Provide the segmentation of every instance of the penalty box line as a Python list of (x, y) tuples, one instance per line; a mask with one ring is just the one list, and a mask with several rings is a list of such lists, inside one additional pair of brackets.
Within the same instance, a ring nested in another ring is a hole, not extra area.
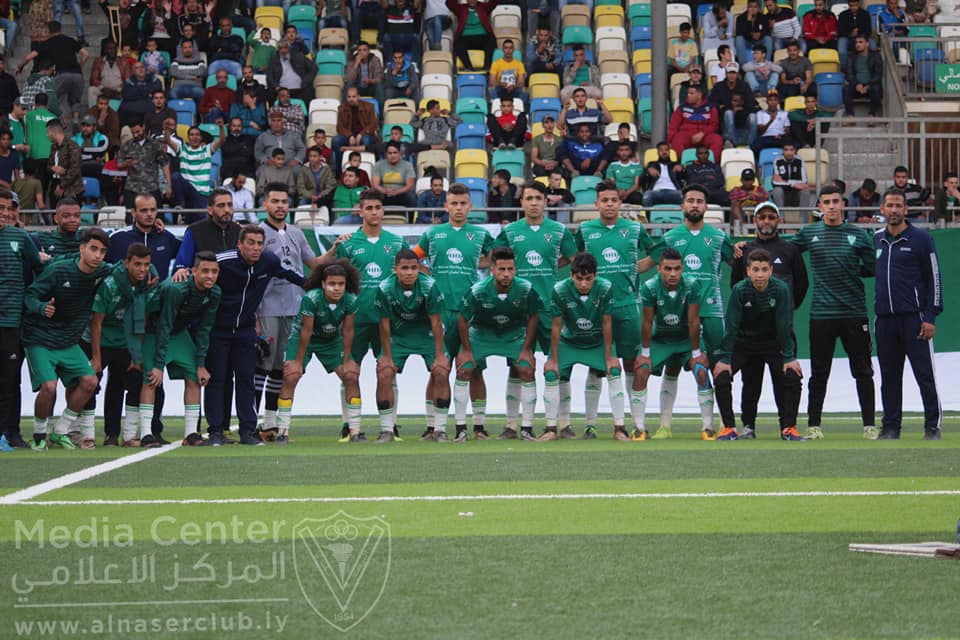
[(181, 441), (176, 442), (156, 448), (149, 449), (130, 455), (121, 457), (49, 480), (6, 495), (0, 496), (0, 505), (17, 505), (41, 495), (66, 487), (163, 454), (180, 447)]
[(189, 505), (278, 504), (319, 503), (378, 503), (401, 502), (438, 502), (568, 500), (659, 500), (682, 499), (763, 498), (801, 498), (896, 497), (960, 496), (960, 489), (943, 489), (945, 490), (889, 491), (793, 491), (765, 492), (723, 492), (635, 493), (581, 493), (545, 494), (491, 494), (469, 495), (394, 496), (320, 497), (303, 497), (299, 498), (283, 497), (207, 499), (106, 499), (30, 501), (26, 499), (16, 502), (0, 500), (0, 504), (15, 504), (19, 506), (58, 506)]

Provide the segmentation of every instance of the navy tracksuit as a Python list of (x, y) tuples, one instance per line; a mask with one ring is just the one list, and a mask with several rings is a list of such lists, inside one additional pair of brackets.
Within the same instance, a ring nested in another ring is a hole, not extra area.
[(216, 255), (221, 270), (217, 281), (223, 295), (211, 333), (206, 365), (211, 377), (204, 396), (204, 409), (210, 432), (222, 434), (229, 422), (229, 407), (225, 401), (228, 381), (233, 380), (235, 385), (236, 403), (241, 438), (255, 435), (257, 418), (255, 405), (254, 374), (256, 362), (256, 312), (271, 278), (278, 277), (301, 286), (305, 283), (303, 277), (293, 271), (283, 268), (279, 257), (266, 250), (255, 264), (248, 264), (239, 254), (237, 249)]
[(885, 228), (875, 233), (874, 242), (877, 253), (875, 306), (876, 321), (875, 326), (879, 365), (882, 377), (881, 392), (883, 407), (882, 427), (885, 431), (900, 432), (902, 416), (902, 395), (904, 360), (908, 357), (920, 390), (924, 409), (924, 427), (927, 432), (940, 429), (941, 413), (933, 366), (934, 342), (918, 339), (922, 322), (934, 324), (937, 315), (942, 312), (942, 284), (934, 241), (929, 234), (908, 223), (906, 230), (898, 236), (890, 237)]

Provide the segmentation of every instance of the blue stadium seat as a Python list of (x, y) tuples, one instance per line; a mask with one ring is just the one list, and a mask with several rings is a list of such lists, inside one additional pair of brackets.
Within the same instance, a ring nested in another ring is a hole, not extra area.
[(557, 98), (537, 98), (532, 100), (529, 107), (530, 115), (530, 123), (537, 123), (542, 122), (543, 118), (548, 115), (552, 116), (556, 121), (562, 108), (561, 101)]
[(774, 163), (776, 159), (782, 156), (782, 149), (774, 148), (760, 150), (758, 166), (760, 170), (760, 174), (764, 179), (768, 176), (772, 176)]
[(83, 177), (84, 190), (83, 199), (86, 200), (91, 200), (98, 201), (101, 194), (100, 187), (100, 183), (98, 179), (91, 177)]
[(632, 50), (641, 49), (649, 49), (651, 46), (651, 28), (649, 24), (645, 25), (641, 25), (633, 26), (630, 33), (631, 45)]
[(937, 81), (936, 76), (936, 65), (944, 63), (947, 60), (944, 51), (934, 47), (926, 47), (915, 50), (913, 56), (914, 74), (918, 85), (927, 88), (935, 87)]
[(820, 73), (815, 75), (815, 80), (818, 90), (818, 97), (820, 106), (826, 110), (835, 111), (843, 106), (843, 93), (845, 81), (845, 76), (841, 73)]
[(481, 74), (458, 74), (456, 80), (456, 85), (459, 98), (478, 98), (486, 100), (487, 96), (486, 92), (487, 84), (487, 80), (485, 76)]
[(487, 219), (486, 211), (481, 210), (486, 206), (487, 180), (480, 178), (465, 177), (457, 180), (466, 186), (470, 191), (472, 209), (469, 220), (472, 222), (480, 222), (485, 223)]
[(455, 136), (457, 144), (457, 149), (486, 149), (486, 136), (487, 132), (485, 124), (464, 123), (457, 126)]
[(638, 99), (647, 98), (652, 98), (652, 78), (651, 74), (645, 73), (641, 74), (637, 74), (634, 81), (636, 94)]
[(191, 126), (195, 123), (197, 111), (197, 104), (192, 100), (182, 100), (172, 99), (168, 101), (168, 106), (176, 112), (177, 116), (177, 124), (181, 124)]
[(380, 105), (377, 99), (370, 97), (361, 97), (360, 100), (370, 103), (374, 108), (375, 114), (379, 120), (380, 114)]

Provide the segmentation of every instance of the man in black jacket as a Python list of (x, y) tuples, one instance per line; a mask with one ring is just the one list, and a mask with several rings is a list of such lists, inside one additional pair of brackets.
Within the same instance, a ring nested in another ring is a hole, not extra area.
[(237, 117), (230, 119), (228, 133), (221, 147), (223, 162), (221, 169), (221, 180), (232, 177), (236, 170), (240, 170), (246, 175), (250, 176), (255, 175), (256, 169), (254, 158), (255, 137), (242, 135), (243, 123), (241, 119)]
[[(871, 34), (871, 18), (869, 13), (862, 8), (860, 0), (849, 0), (847, 9), (839, 14), (837, 30), (839, 55), (841, 67), (845, 69), (849, 53), (853, 47), (854, 39), (861, 34), (869, 39)], [(871, 40), (871, 48), (875, 47)]]
[(869, 116), (876, 116), (880, 114), (882, 95), (883, 67), (880, 53), (870, 50), (867, 35), (858, 35), (855, 40), (855, 53), (848, 58), (845, 70), (847, 83), (844, 88), (844, 103), (845, 113), (849, 117), (854, 115), (853, 100), (859, 98), (869, 98)]
[(188, 279), (194, 260), (195, 253), (201, 251), (210, 251), (216, 254), (236, 248), (241, 229), (240, 225), (233, 221), (233, 197), (230, 191), (219, 187), (211, 192), (208, 207), (208, 218), (189, 225), (184, 234), (175, 262), (175, 271), (172, 278), (175, 283)]

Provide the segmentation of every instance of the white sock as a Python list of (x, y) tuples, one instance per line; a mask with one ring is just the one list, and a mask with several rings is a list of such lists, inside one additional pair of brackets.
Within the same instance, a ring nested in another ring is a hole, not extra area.
[(546, 421), (547, 428), (556, 428), (559, 408), (560, 388), (560, 383), (556, 380), (547, 380), (545, 384), (544, 397), (544, 401)]
[(154, 412), (154, 405), (141, 403), (139, 410), (141, 430), (140, 438), (142, 439), (147, 435), (152, 435), (152, 423)]
[(517, 430), (517, 419), (520, 412), (521, 396), (521, 381), (516, 378), (508, 378), (506, 389), (506, 427)]
[(395, 426), (393, 408), (382, 410), (379, 411), (380, 421), (380, 428), (381, 432), (390, 432), (392, 433)]
[(139, 406), (131, 406), (127, 405), (124, 420), (122, 432), (122, 440), (127, 441), (136, 438), (137, 432), (139, 428)]
[[(436, 410), (434, 402), (431, 400), (425, 400), (425, 423), (427, 428), (435, 428), (436, 420)], [(396, 404), (396, 394), (395, 396), (395, 406)]]
[(274, 410), (264, 409), (264, 413), (263, 428), (265, 430), (278, 428), (278, 410)]
[(65, 407), (63, 412), (56, 422), (54, 431), (56, 435), (65, 435), (73, 431), (80, 414), (75, 412), (68, 407)]
[(602, 388), (602, 379), (591, 370), (587, 376), (585, 386), (585, 417), (587, 425), (597, 425), (599, 401)]
[(436, 432), (446, 432), (448, 424), (449, 412), (449, 399), (444, 407), (436, 406), (436, 402), (432, 403), (434, 407), (434, 420), (433, 424)]
[(34, 417), (34, 424), (33, 433), (36, 435), (46, 435), (48, 432), (49, 418), (42, 418), (42, 419)]
[(88, 410), (84, 409), (81, 413), (79, 421), (79, 425), (83, 439), (95, 439), (95, 414), (94, 410)]
[(361, 399), (359, 398), (352, 398), (347, 404), (348, 425), (351, 433), (359, 433), (361, 425)]
[(559, 396), (558, 423), (564, 428), (571, 425), (570, 409), (572, 398), (571, 384), (569, 380), (565, 381), (561, 380), (559, 384)]
[(635, 429), (639, 431), (645, 431), (645, 412), (647, 397), (647, 389), (639, 391), (635, 390), (631, 391), (631, 398), (630, 405)]
[(713, 420), (714, 394), (713, 389), (707, 389), (705, 390), (698, 390), (698, 401), (700, 409), (702, 421), (702, 430), (713, 429), (714, 425)]
[(472, 412), (472, 424), (474, 428), (482, 428), (485, 424), (486, 406), (487, 404), (485, 399), (479, 399), (471, 402)]
[(466, 425), (467, 406), (469, 401), (469, 381), (456, 379), (454, 386), (453, 396), (455, 419), (456, 425)]
[(276, 416), (276, 426), (279, 432), (285, 433), (289, 431), (292, 415), (292, 398), (288, 399), (278, 398), (278, 408)]
[(199, 419), (200, 413), (200, 404), (185, 404), (184, 427), (184, 438), (190, 435), (198, 432)]
[(521, 389), (520, 402), (522, 411), (521, 424), (521, 428), (532, 428), (534, 418), (537, 396), (537, 390), (535, 381), (521, 383)]
[(673, 376), (664, 375), (661, 383), (660, 400), (660, 427), (670, 427), (672, 419), (674, 403), (676, 398), (678, 383), (678, 378)]
[(624, 424), (624, 394), (622, 382), (620, 376), (610, 376), (608, 379), (608, 392), (612, 415), (613, 415), (614, 425), (622, 427)]

